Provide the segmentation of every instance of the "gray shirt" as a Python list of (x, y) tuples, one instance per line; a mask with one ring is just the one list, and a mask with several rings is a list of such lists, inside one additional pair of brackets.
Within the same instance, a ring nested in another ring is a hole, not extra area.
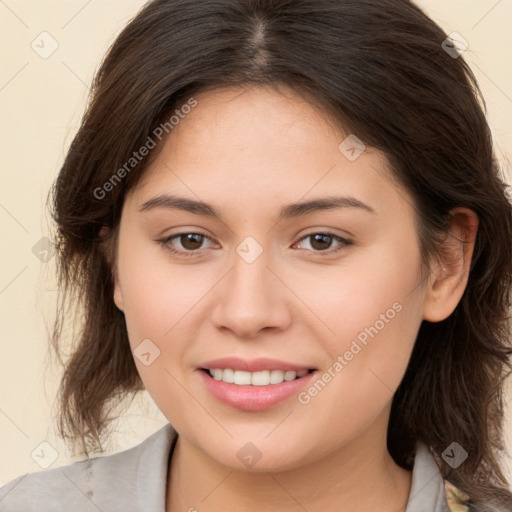
[[(135, 447), (114, 454), (72, 463), (68, 465), (20, 476), (0, 488), (0, 512), (165, 512), (165, 500), (169, 460), (177, 439), (177, 433), (168, 423)], [(436, 463), (425, 444), (418, 443), (412, 476), (412, 485), (406, 512), (449, 512), (446, 500), (444, 483)]]

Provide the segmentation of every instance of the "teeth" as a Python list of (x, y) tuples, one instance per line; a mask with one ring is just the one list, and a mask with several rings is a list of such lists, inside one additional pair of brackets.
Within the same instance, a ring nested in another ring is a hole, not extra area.
[[(250, 372), (240, 371), (234, 371), (234, 378), (233, 382), (234, 384), (243, 385), (250, 385), (251, 383), (251, 374)], [(222, 372), (223, 374), (223, 370), (219, 370)]]
[(270, 373), (269, 383), (272, 384), (278, 384), (283, 382), (284, 380), (284, 374), (285, 372), (281, 370), (272, 370)]
[(209, 373), (214, 379), (228, 383), (233, 383), (239, 385), (265, 386), (275, 384), (279, 384), (285, 381), (291, 381), (306, 375), (309, 370), (304, 370), (299, 372), (278, 370), (250, 372), (228, 369), (208, 369)]
[(220, 375), (220, 379), (221, 379), (225, 382), (230, 383), (234, 383), (234, 371), (230, 369), (225, 369), (224, 371), (220, 370), (218, 370)]
[(296, 377), (296, 372), (294, 371), (286, 371), (284, 374), (284, 380), (286, 381), (290, 381), (295, 379)]
[(270, 382), (270, 372), (268, 371), (258, 371), (260, 372), (256, 372), (250, 373), (250, 384), (254, 385), (255, 386), (261, 386), (268, 385)]

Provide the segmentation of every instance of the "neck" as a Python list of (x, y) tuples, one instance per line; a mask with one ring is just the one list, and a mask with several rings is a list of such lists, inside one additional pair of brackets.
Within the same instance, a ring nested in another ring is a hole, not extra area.
[(322, 459), (310, 464), (284, 471), (274, 472), (251, 472), (235, 470), (220, 464), (179, 436), (171, 460), (167, 490), (167, 512), (205, 510), (212, 512), (220, 512), (230, 508), (225, 504), (236, 504), (236, 509), (250, 512), (263, 510), (273, 512), (342, 510), (346, 512), (360, 512), (368, 510), (391, 511), (405, 510), (411, 487), (411, 473), (396, 465), (387, 450), (385, 436), (375, 436), (373, 432), (368, 432), (345, 446), (341, 447)]

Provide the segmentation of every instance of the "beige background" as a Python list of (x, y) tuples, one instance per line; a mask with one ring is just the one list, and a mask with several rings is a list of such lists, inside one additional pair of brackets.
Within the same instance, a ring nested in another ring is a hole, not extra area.
[[(21, 474), (38, 470), (45, 465), (59, 466), (75, 460), (55, 434), (52, 416), (52, 407), (60, 371), (58, 367), (48, 366), (46, 327), (51, 321), (55, 297), (54, 259), (44, 264), (31, 252), (34, 245), (49, 232), (44, 207), (49, 186), (56, 176), (68, 146), (78, 126), (88, 93), (88, 85), (105, 51), (125, 24), (144, 3), (140, 0), (89, 0), (43, 1), (0, 0), (1, 67), (0, 71), (1, 153), (0, 221), (2, 235), (0, 277), (0, 315), (2, 356), (0, 360), (0, 485)], [(465, 55), (478, 78), (487, 101), (488, 113), (500, 157), (510, 177), (512, 98), (512, 2), (508, 0), (423, 0), (418, 3), (449, 33), (457, 31), (470, 43)], [(112, 451), (126, 448), (141, 441), (165, 423), (165, 419), (147, 395), (141, 395), (117, 424), (117, 432), (108, 448)], [(508, 398), (508, 444), (512, 447), (511, 424), (512, 393)], [(49, 56), (43, 54), (52, 50), (52, 44), (59, 47)], [(508, 472), (512, 475), (512, 462), (508, 461)], [(39, 53), (31, 47), (32, 41)]]

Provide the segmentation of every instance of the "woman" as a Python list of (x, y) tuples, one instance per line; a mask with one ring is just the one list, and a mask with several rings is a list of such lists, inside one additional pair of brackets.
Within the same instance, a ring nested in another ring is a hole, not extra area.
[(146, 389), (170, 423), (133, 449), (18, 478), (0, 490), (1, 510), (190, 510), (257, 510), (512, 511), (512, 497), (501, 467), (504, 380), (510, 368), (510, 297), (512, 269), (512, 211), (495, 157), (476, 81), (454, 42), (412, 2), (349, 0), (158, 0), (148, 3), (113, 43), (95, 79), (91, 101), (53, 189), (52, 211), (57, 227), (59, 278), (64, 292), (52, 340), (57, 351), (62, 343), (66, 300), (83, 306), (83, 323), (61, 384), (61, 435), (88, 455), (100, 451), (112, 407), (127, 394)]

